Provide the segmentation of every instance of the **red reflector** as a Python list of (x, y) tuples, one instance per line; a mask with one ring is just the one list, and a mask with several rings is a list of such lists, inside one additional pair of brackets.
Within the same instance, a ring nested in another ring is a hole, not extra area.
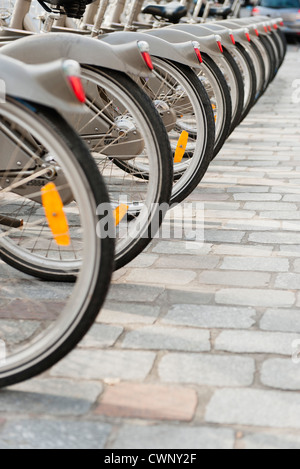
[(248, 42), (251, 42), (251, 38), (249, 33), (247, 31), (246, 35), (246, 39), (247, 37)]
[(148, 68), (152, 71), (154, 68), (151, 57), (149, 53), (150, 52), (142, 52), (142, 56)]
[(259, 37), (260, 35), (258, 29), (255, 29), (256, 36)]
[(275, 24), (273, 26), (275, 30), (278, 30), (278, 26), (279, 25)]
[(280, 22), (280, 26), (283, 27), (284, 27), (284, 22), (282, 22), (284, 21)]
[(268, 26), (269, 33), (270, 32), (272, 32), (272, 30), (271, 26)]
[(267, 34), (268, 32), (268, 30), (267, 26), (264, 26), (264, 29)]
[(221, 53), (223, 53), (224, 52), (222, 44), (220, 41), (217, 41), (218, 46)]
[(201, 53), (199, 49), (200, 48), (195, 47), (194, 49), (198, 59), (200, 63), (203, 63), (203, 61)]
[(86, 99), (85, 91), (82, 84), (80, 77), (74, 76), (68, 76), (68, 79), (74, 93), (79, 102), (84, 103), (85, 103)]
[(252, 13), (255, 14), (259, 14), (260, 10), (257, 8), (253, 8)]
[(236, 43), (235, 38), (233, 34), (230, 34), (230, 37), (233, 44), (234, 46)]

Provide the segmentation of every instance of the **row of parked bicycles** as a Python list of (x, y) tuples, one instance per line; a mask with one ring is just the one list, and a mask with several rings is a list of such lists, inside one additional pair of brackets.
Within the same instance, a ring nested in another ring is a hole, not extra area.
[(280, 28), (282, 21), (260, 17), (241, 19), (235, 18), (236, 5), (216, 7), (210, 2), (203, 8), (202, 1), (147, 4), (142, 0), (120, 1), (98, 0), (59, 0), (45, 1), (18, 0), (2, 2), (0, 10), (0, 87), (1, 93), (0, 116), (1, 179), (0, 190), (1, 287), (0, 298), (0, 387), (27, 379), (47, 369), (75, 347), (92, 325), (104, 302), (110, 283), (113, 270), (125, 266), (144, 250), (159, 229), (169, 207), (186, 199), (200, 183), (213, 159), (218, 155), (228, 137), (244, 119), (275, 77), (286, 55), (286, 42)]

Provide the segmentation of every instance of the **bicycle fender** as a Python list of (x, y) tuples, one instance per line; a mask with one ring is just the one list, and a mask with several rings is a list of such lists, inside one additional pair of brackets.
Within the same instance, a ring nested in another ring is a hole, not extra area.
[(231, 49), (234, 45), (230, 36), (231, 34), (235, 35), (231, 29), (224, 27), (218, 25), (214, 23), (208, 23), (202, 28), (207, 30), (210, 34), (216, 34), (220, 36), (221, 36), (222, 41), (222, 45), (228, 49)]
[(6, 95), (22, 100), (28, 101), (46, 106), (62, 111), (68, 110), (72, 112), (83, 112), (83, 106), (76, 98), (69, 85), (65, 74), (63, 70), (63, 59), (43, 65), (28, 65), (6, 56), (0, 56), (0, 78), (5, 84), (5, 89)]
[(168, 39), (175, 42), (178, 41), (182, 41), (186, 40), (195, 41), (199, 42), (201, 52), (204, 52), (211, 56), (217, 56), (221, 55), (221, 53), (216, 40), (221, 40), (218, 36), (211, 33), (207, 35), (206, 31), (204, 32), (196, 25), (180, 25), (174, 25), (157, 31), (165, 32), (163, 33), (170, 38)]
[(177, 41), (178, 45), (166, 39), (160, 33), (161, 30), (158, 31), (154, 30), (144, 32), (115, 32), (111, 34), (104, 35), (101, 41), (104, 41), (109, 44), (119, 44), (126, 43), (133, 40), (146, 41), (150, 47), (150, 54), (157, 57), (171, 60), (192, 67), (196, 67), (200, 65), (199, 61), (195, 52), (193, 44), (191, 42), (191, 38), (186, 41)]
[(50, 33), (48, 34), (39, 34), (24, 38), (15, 41), (11, 44), (3, 46), (0, 50), (1, 54), (11, 57), (29, 64), (37, 64), (49, 62), (64, 58), (75, 60), (81, 64), (103, 67), (123, 72), (141, 76), (149, 77), (150, 71), (146, 64), (138, 47), (138, 40), (135, 36), (129, 43), (114, 46), (92, 38), (68, 33)]

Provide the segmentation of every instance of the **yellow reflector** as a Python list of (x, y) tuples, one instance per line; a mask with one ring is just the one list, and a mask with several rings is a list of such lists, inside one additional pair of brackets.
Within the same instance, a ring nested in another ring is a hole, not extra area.
[(129, 208), (130, 207), (124, 204), (121, 204), (115, 209), (113, 213), (115, 221), (115, 226), (118, 226), (127, 213)]
[(185, 153), (188, 142), (189, 135), (188, 132), (184, 131), (180, 135), (175, 152), (174, 159), (174, 163), (180, 163)]
[(41, 190), (42, 203), (45, 211), (45, 215), (50, 229), (57, 244), (61, 246), (70, 246), (70, 241), (69, 228), (67, 219), (63, 209), (63, 204), (59, 193), (54, 183), (51, 182), (44, 186)]
[(214, 116), (215, 122), (216, 124), (217, 119), (217, 115)]
[(216, 105), (212, 104), (212, 109), (215, 110), (216, 110)]

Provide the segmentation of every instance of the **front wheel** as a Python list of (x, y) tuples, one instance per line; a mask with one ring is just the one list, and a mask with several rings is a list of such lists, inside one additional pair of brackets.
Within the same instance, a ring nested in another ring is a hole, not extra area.
[[(114, 258), (114, 241), (101, 230), (102, 217), (97, 215), (97, 207), (106, 207), (107, 220), (113, 223), (107, 191), (87, 149), (73, 131), (56, 112), (33, 104), (21, 103), (9, 98), (0, 108), (1, 157), (0, 162), (0, 251), (1, 255), (0, 270), (1, 283), (0, 298), (0, 387), (10, 385), (30, 378), (46, 370), (73, 349), (92, 325), (105, 299), (110, 282)], [(28, 274), (43, 278), (43, 283)], [(71, 279), (75, 281), (69, 284), (62, 281)]]

